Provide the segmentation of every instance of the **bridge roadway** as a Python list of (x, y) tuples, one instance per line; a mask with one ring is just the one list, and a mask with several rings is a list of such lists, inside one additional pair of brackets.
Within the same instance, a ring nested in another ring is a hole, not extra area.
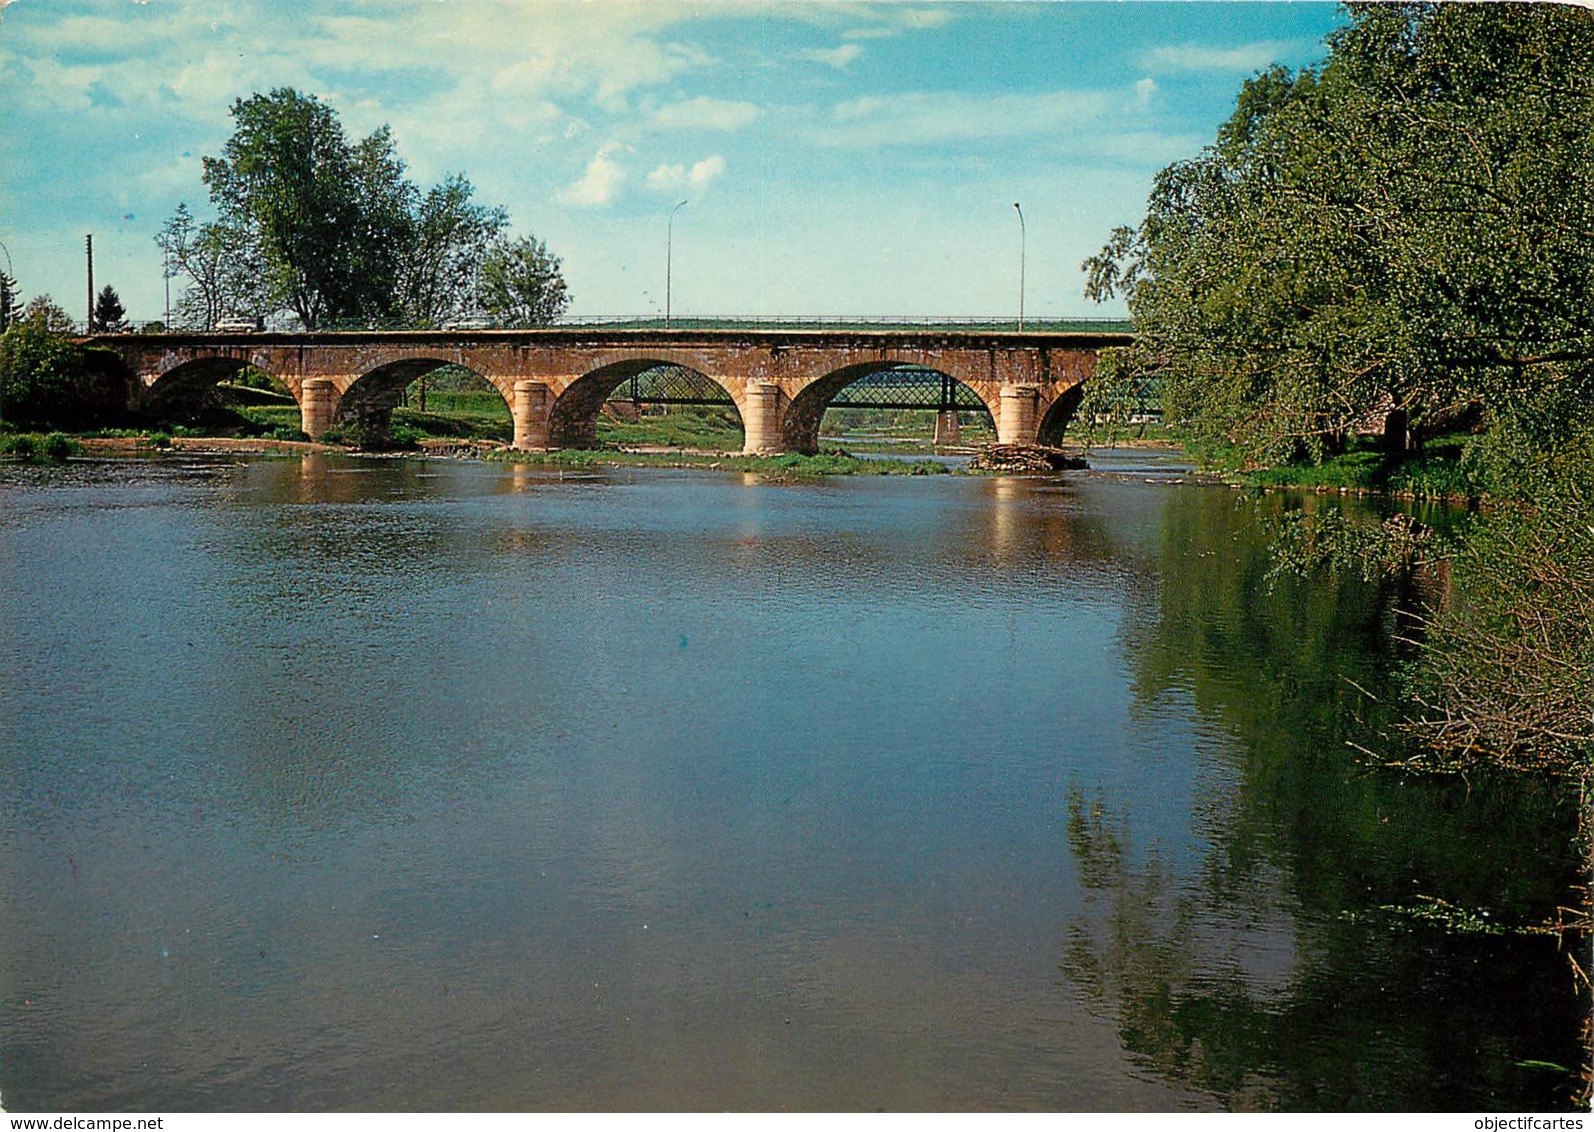
[(1131, 342), (1123, 333), (993, 332), (947, 329), (787, 330), (733, 329), (621, 329), (557, 327), (529, 330), (238, 332), (97, 335), (86, 341), (115, 351), (127, 367), (133, 406), (151, 413), (192, 400), (249, 364), (275, 377), (289, 389), (300, 406), (303, 432), (315, 438), (345, 421), (384, 431), (407, 386), (423, 374), (446, 365), (464, 366), (490, 381), (511, 408), (516, 450), (594, 446), (597, 417), (608, 395), (634, 375), (661, 365), (686, 367), (718, 383), (741, 416), (747, 454), (817, 451), (821, 417), (832, 398), (859, 378), (907, 365), (937, 371), (969, 387), (991, 413), (1000, 442), (1059, 444), (1102, 348)]

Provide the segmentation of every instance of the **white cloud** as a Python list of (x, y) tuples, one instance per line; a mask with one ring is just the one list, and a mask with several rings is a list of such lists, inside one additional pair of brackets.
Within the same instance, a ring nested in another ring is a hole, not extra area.
[(1133, 94), (1131, 106), (1140, 110), (1149, 107), (1158, 92), (1158, 87), (1154, 79), (1144, 76), (1133, 85)]
[(905, 28), (912, 30), (922, 30), (941, 27), (951, 22), (953, 18), (951, 11), (945, 6), (931, 8), (904, 8), (896, 13), (896, 20)]
[(1103, 93), (1087, 91), (1061, 91), (1044, 93), (985, 96), (946, 92), (927, 92), (857, 98), (834, 106), (830, 121), (813, 127), (813, 140), (832, 145), (866, 147), (893, 145), (925, 145), (1076, 133), (1104, 118), (1115, 102)]
[(662, 106), (653, 112), (650, 121), (655, 127), (663, 129), (700, 129), (730, 131), (745, 127), (759, 116), (759, 108), (751, 102), (728, 101), (701, 96), (695, 98)]
[(857, 43), (847, 43), (832, 49), (809, 49), (801, 53), (802, 58), (841, 70), (845, 70), (862, 55), (863, 50)]
[(925, 8), (915, 8), (897, 4), (864, 9), (857, 13), (875, 18), (878, 22), (869, 26), (855, 28), (843, 33), (843, 38), (851, 40), (895, 38), (907, 31), (929, 30), (947, 25), (955, 18), (950, 5)]
[(603, 146), (588, 163), (583, 176), (577, 181), (556, 193), (556, 198), (560, 203), (579, 208), (601, 208), (613, 201), (627, 173), (614, 159), (614, 154), (625, 147), (611, 141)]
[(1262, 70), (1281, 58), (1299, 53), (1300, 45), (1281, 40), (1269, 40), (1229, 47), (1215, 47), (1191, 43), (1153, 48), (1140, 55), (1141, 64), (1150, 70), (1164, 72), (1202, 71), (1244, 73)]
[(661, 164), (647, 176), (647, 185), (656, 191), (671, 193), (688, 188), (700, 189), (705, 188), (724, 173), (727, 167), (725, 159), (719, 155), (712, 155), (688, 168), (683, 164)]
[(886, 39), (896, 38), (901, 35), (901, 29), (897, 27), (884, 26), (851, 29), (841, 34), (842, 38), (850, 41)]
[[(484, 83), (503, 98), (590, 98), (611, 111), (624, 111), (626, 95), (637, 89), (661, 85), (713, 62), (700, 48), (664, 39), (660, 33), (687, 16), (677, 5), (523, 3), (516, 0), (475, 0), (471, 3), (413, 5), (405, 16), (405, 35), (394, 37), (392, 20), (379, 16), (329, 15), (314, 21), (315, 33), (304, 46), (320, 64), (342, 69), (354, 58), (369, 70), (416, 68), (440, 73), (463, 85)], [(381, 43), (381, 52), (371, 52), (372, 43)]]

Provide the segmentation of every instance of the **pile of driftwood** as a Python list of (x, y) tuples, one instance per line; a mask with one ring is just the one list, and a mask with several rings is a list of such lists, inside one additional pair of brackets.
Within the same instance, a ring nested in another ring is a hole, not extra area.
[(1070, 455), (1059, 449), (1039, 445), (998, 443), (985, 445), (979, 448), (971, 459), (969, 467), (973, 470), (1020, 473), (1041, 473), (1059, 470), (1088, 468), (1088, 464), (1083, 458)]

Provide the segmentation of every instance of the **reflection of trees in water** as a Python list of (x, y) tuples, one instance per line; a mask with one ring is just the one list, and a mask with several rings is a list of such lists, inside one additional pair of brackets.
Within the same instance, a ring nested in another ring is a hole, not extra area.
[(1577, 1065), (1580, 1007), (1551, 938), (1483, 933), (1416, 919), (1400, 911), (1430, 899), (1486, 914), (1487, 924), (1528, 925), (1547, 919), (1578, 866), (1567, 848), (1577, 815), (1563, 794), (1515, 779), (1417, 780), (1363, 764), (1349, 743), (1378, 733), (1383, 703), (1368, 701), (1349, 680), (1382, 697), (1394, 684), (1394, 657), (1384, 628), (1401, 594), (1346, 578), (1267, 586), (1263, 532), (1248, 502), (1182, 492), (1171, 495), (1163, 525), (1158, 603), (1133, 619), (1136, 713), (1150, 727), (1176, 709), (1195, 718), (1198, 780), (1222, 781), (1196, 799), (1192, 822), (1204, 843), (1198, 865), (1185, 865), (1130, 842), (1128, 803), (1071, 794), (1068, 841), (1087, 900), (1067, 930), (1062, 972), (1115, 1019), (1123, 1045), (1157, 1071), (1239, 1108), (1450, 1110), (1502, 1105), (1550, 1110), (1569, 1104), (1569, 1076), (1522, 1062)]
[(1077, 788), (1069, 793), (1068, 840), (1086, 895), (1083, 914), (1070, 924), (1060, 966), (1065, 975), (1094, 999), (1112, 1006), (1123, 1045), (1165, 1076), (1210, 1093), (1237, 1109), (1283, 1108), (1286, 1100), (1275, 1084), (1270, 1019), (1277, 1004), (1266, 990), (1250, 987), (1235, 957), (1204, 947), (1197, 934), (1203, 911), (1177, 888), (1177, 878), (1154, 856), (1138, 866), (1132, 862), (1127, 831), (1113, 823), (1102, 802), (1089, 802)]
[(1137, 863), (1133, 847), (1106, 807), (1075, 790), (1069, 799), (1068, 840), (1087, 893), (1081, 912), (1067, 927), (1061, 972), (1114, 1019), (1125, 1050), (1168, 1079), (1208, 1092), (1233, 1109), (1448, 1111), (1505, 1106), (1549, 1111), (1569, 1104), (1568, 1076), (1522, 1063), (1532, 1060), (1574, 1064), (1578, 1006), (1556, 961), (1554, 943), (1540, 937), (1454, 933), (1379, 910), (1368, 896), (1366, 914), (1317, 915), (1303, 908), (1282, 924), (1274, 908), (1291, 905), (1297, 878), (1259, 874), (1246, 889), (1213, 890), (1209, 878), (1182, 878), (1153, 852)]

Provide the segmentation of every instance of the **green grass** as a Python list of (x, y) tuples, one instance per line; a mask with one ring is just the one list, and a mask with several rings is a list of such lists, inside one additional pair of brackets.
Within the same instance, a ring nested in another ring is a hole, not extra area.
[(1346, 452), (1314, 465), (1289, 465), (1247, 473), (1243, 478), (1247, 485), (1264, 488), (1287, 487), (1393, 493), (1421, 498), (1478, 498), (1484, 489), (1461, 460), (1465, 437), (1442, 437), (1429, 440), (1420, 452), (1407, 452), (1391, 458), (1373, 441), (1362, 442)]
[(265, 435), (278, 428), (289, 428), (298, 429), (302, 422), (301, 412), (297, 405), (290, 404), (285, 406), (256, 406), (238, 410), (239, 414), (256, 429), (248, 435)]
[(1345, 453), (1317, 465), (1286, 465), (1247, 473), (1246, 482), (1259, 487), (1315, 487), (1361, 489), (1374, 489), (1387, 475), (1385, 457), (1375, 450)]
[(10, 433), (0, 436), (0, 455), (7, 455), (24, 462), (35, 463), (59, 462), (83, 452), (82, 445), (62, 432), (40, 433), (19, 433)]
[(738, 452), (744, 444), (744, 432), (733, 410), (682, 409), (660, 416), (645, 416), (634, 422), (621, 421), (600, 415), (597, 424), (597, 438), (600, 444), (618, 447), (654, 447), (687, 448), (718, 452)]
[(507, 412), (495, 413), (481, 411), (435, 412), (431, 410), (435, 400), (429, 395), (427, 412), (401, 407), (395, 409), (392, 416), (393, 430), (407, 429), (425, 438), (480, 439), (508, 442), (513, 439), (513, 424)]
[[(503, 397), (494, 389), (450, 389), (428, 388), (425, 400), (425, 413), (443, 416), (455, 416), (474, 419), (496, 418), (507, 422), (511, 421), (510, 410)], [(412, 385), (406, 392), (401, 408), (419, 412), (422, 406), (417, 386)]]

